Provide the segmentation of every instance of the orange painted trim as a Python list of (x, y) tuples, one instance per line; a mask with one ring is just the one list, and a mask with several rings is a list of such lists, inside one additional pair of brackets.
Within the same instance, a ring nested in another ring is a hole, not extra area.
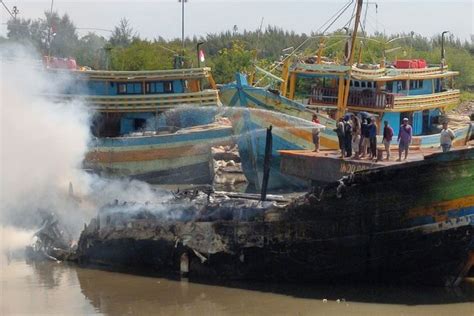
[(172, 148), (151, 149), (143, 150), (113, 151), (92, 151), (87, 153), (85, 160), (88, 162), (110, 163), (127, 162), (148, 161), (162, 159), (171, 159), (186, 156), (192, 156), (210, 153), (210, 150), (208, 146), (196, 145), (191, 145), (189, 146), (184, 146)]
[(432, 215), (435, 217), (436, 221), (444, 221), (448, 219), (447, 216), (446, 211), (474, 206), (474, 195), (464, 197), (448, 201), (444, 201), (432, 204), (433, 205), (419, 207), (409, 210), (409, 217), (413, 218)]
[[(312, 143), (312, 132), (310, 131), (297, 128), (290, 124), (286, 122), (273, 117), (269, 115), (267, 116), (263, 113), (254, 112), (252, 114), (267, 122), (271, 125), (285, 130), (289, 133), (294, 136), (305, 140)], [(339, 148), (338, 142), (326, 137), (321, 133), (320, 141), (320, 145), (326, 148), (335, 148), (333, 149)]]

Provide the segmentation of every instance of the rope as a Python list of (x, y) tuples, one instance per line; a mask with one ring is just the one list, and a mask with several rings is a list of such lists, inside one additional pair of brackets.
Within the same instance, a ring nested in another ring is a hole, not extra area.
[[(335, 16), (336, 16), (335, 20), (330, 23), (324, 30), (321, 34), (322, 36), (329, 29), (350, 6), (353, 2), (355, 0), (352, 0), (347, 3), (320, 27), (316, 32), (317, 33)], [(273, 72), (276, 68), (278, 68), (281, 63), (283, 63), (298, 52), (307, 42), (315, 38), (322, 37), (320, 36), (310, 36), (294, 49), (294, 51), (288, 55), (279, 63), (278, 63), (273, 67), (269, 70), (269, 72)], [(261, 81), (267, 77), (267, 75), (265, 75), (256, 82), (255, 85), (256, 85), (261, 82)]]

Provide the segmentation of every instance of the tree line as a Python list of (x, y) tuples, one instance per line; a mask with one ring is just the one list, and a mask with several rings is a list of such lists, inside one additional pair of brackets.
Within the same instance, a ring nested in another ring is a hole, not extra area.
[[(0, 38), (0, 42), (16, 42), (33, 46), (40, 54), (61, 57), (74, 57), (80, 65), (87, 66), (93, 69), (132, 70), (170, 69), (174, 67), (176, 55), (184, 56), (185, 67), (197, 67), (196, 45), (200, 42), (204, 42), (202, 47), (206, 53), (206, 66), (212, 67), (215, 80), (219, 83), (226, 83), (234, 80), (234, 74), (238, 71), (250, 72), (255, 64), (267, 69), (277, 61), (281, 60), (293, 48), (297, 48), (302, 42), (307, 43), (296, 53), (302, 56), (316, 55), (320, 46), (324, 47), (324, 55), (336, 60), (342, 61), (344, 57), (344, 48), (348, 35), (343, 30), (324, 36), (315, 33), (303, 34), (287, 31), (275, 26), (268, 26), (262, 30), (244, 30), (239, 32), (236, 26), (231, 30), (185, 39), (184, 50), (180, 39), (167, 40), (159, 36), (152, 40), (142, 39), (125, 18), (113, 29), (109, 38), (91, 32), (80, 37), (74, 23), (66, 13), (62, 17), (56, 13), (45, 12), (44, 17), (35, 20), (29, 19), (10, 19), (7, 23), (7, 38)], [(355, 48), (357, 62), (360, 50), (360, 63), (378, 63), (384, 59), (388, 60), (412, 58), (422, 58), (431, 64), (439, 64), (441, 59), (441, 34), (430, 38), (415, 34), (395, 34), (387, 35), (379, 33), (367, 35), (361, 33)], [(474, 90), (474, 41), (462, 41), (451, 34), (445, 38), (446, 60), (451, 69), (461, 71), (457, 81), (459, 89)]]

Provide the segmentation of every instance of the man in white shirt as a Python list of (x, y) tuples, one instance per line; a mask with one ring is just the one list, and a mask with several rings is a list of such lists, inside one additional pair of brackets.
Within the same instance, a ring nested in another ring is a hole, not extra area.
[(452, 130), (448, 128), (448, 122), (444, 121), (442, 125), (443, 127), (440, 134), (440, 144), (442, 148), (443, 152), (448, 152), (450, 149), (452, 145), (452, 141), (454, 140), (455, 136), (454, 132)]

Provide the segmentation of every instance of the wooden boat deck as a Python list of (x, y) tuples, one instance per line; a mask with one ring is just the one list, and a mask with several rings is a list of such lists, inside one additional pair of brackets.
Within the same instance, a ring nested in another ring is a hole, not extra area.
[[(375, 160), (364, 158), (360, 159), (350, 158), (341, 159), (339, 150), (322, 150), (319, 152), (315, 152), (308, 150), (280, 150), (279, 152), (282, 158), (280, 168), (283, 173), (292, 176), (305, 180), (322, 183), (336, 181), (342, 177), (358, 171), (381, 167), (386, 167), (403, 163), (423, 160), (425, 156), (442, 151), (438, 148), (431, 148), (427, 149), (415, 148), (410, 149), (409, 154), (406, 160), (398, 161), (398, 148), (392, 148), (390, 160)], [(384, 152), (383, 156), (385, 159), (386, 155)]]

